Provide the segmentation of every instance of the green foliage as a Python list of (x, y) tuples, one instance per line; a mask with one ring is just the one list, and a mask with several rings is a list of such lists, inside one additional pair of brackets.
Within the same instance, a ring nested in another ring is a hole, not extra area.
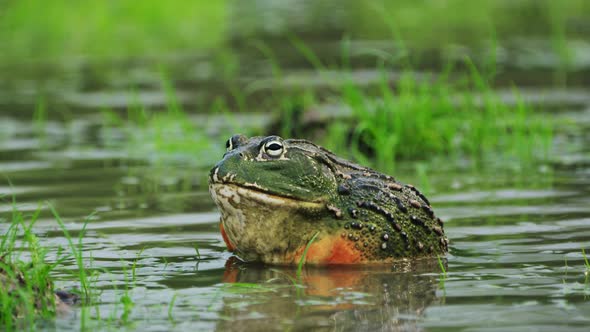
[[(399, 1), (378, 0), (364, 2), (360, 1), (352, 2), (352, 11), (350, 34), (357, 38), (383, 38), (388, 35), (398, 40), (404, 40), (404, 44), (411, 48), (434, 49), (451, 44), (463, 44), (476, 45), (486, 41), (493, 32), (501, 41), (524, 35), (536, 36), (562, 33), (555, 30), (565, 29), (568, 22), (574, 22), (590, 11), (590, 2), (583, 0), (554, 1), (550, 0), (523, 0), (519, 1), (499, 0), (490, 0), (472, 1), (468, 0), (420, 1), (403, 0)], [(571, 28), (570, 35), (581, 33)]]
[[(352, 112), (352, 134), (340, 123), (333, 123), (325, 143), (328, 147), (350, 156), (365, 164), (371, 164), (380, 169), (391, 171), (399, 160), (423, 160), (432, 161), (436, 157), (444, 156), (448, 160), (470, 158), (476, 166), (486, 166), (503, 163), (507, 165), (515, 164), (519, 167), (530, 161), (547, 158), (552, 141), (553, 125), (520, 99), (515, 106), (504, 103), (494, 92), (486, 79), (469, 62), (471, 73), (459, 80), (451, 80), (446, 74), (436, 78), (418, 79), (411, 71), (403, 74), (396, 89), (391, 88), (384, 73), (376, 96), (370, 95), (349, 81), (343, 89), (343, 100)], [(351, 144), (351, 149), (343, 149), (348, 139)]]
[[(76, 243), (72, 238), (53, 206), (49, 205), (69, 245), (69, 250), (57, 249), (52, 263), (47, 262), (48, 249), (39, 244), (39, 240), (33, 230), (42, 210), (41, 206), (31, 215), (26, 215), (15, 207), (17, 203), (13, 203), (12, 217), (7, 229), (0, 242), (0, 279), (2, 286), (0, 290), (0, 324), (7, 330), (19, 329), (25, 327), (35, 329), (40, 319), (53, 318), (58, 310), (51, 274), (53, 270), (65, 260), (74, 258), (78, 267), (74, 277), (80, 282), (80, 287), (84, 300), (88, 302), (93, 294), (91, 287), (92, 277), (87, 271), (85, 265), (89, 261), (82, 256), (82, 239), (85, 233), (86, 222), (80, 231)], [(81, 322), (83, 327), (86, 319), (84, 309), (81, 314)]]
[[(35, 327), (35, 317), (42, 317), (46, 318), (55, 315), (55, 299), (53, 293), (53, 286), (49, 281), (49, 274), (53, 267), (45, 262), (46, 250), (39, 245), (38, 240), (32, 229), (39, 215), (40, 209), (28, 218), (13, 206), (12, 220), (0, 243), (0, 293), (0, 320), (4, 329), (11, 330), (23, 325), (31, 327)], [(29, 251), (28, 259), (21, 259), (22, 251)]]
[(222, 41), (226, 27), (226, 1), (160, 1), (150, 0), (138, 2), (125, 0), (113, 1), (78, 1), (58, 0), (49, 2), (39, 0), (6, 1), (0, 4), (0, 38), (3, 42), (0, 48), (0, 61), (7, 61), (27, 59), (47, 61), (76, 56), (84, 56), (97, 59), (143, 55), (158, 55), (181, 51), (188, 51), (214, 47)]

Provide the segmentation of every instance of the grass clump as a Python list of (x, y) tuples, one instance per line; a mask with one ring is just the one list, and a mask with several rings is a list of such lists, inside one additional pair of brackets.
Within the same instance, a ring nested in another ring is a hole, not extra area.
[[(16, 329), (18, 324), (29, 326), (35, 326), (35, 317), (46, 318), (54, 316), (56, 312), (56, 300), (53, 291), (53, 285), (50, 281), (50, 273), (54, 266), (45, 262), (47, 251), (39, 245), (38, 239), (32, 230), (38, 216), (38, 212), (31, 216), (31, 220), (27, 223), (23, 214), (15, 209), (12, 214), (12, 220), (0, 243), (0, 302), (1, 306), (0, 313), (1, 324), (6, 331)], [(28, 253), (28, 259), (20, 259), (23, 251)]]
[[(431, 161), (441, 157), (445, 160), (470, 160), (475, 167), (495, 165), (519, 167), (533, 160), (547, 158), (552, 140), (552, 124), (521, 100), (515, 105), (506, 104), (493, 91), (489, 82), (470, 64), (471, 73), (461, 79), (450, 80), (448, 73), (434, 79), (419, 80), (410, 71), (403, 74), (396, 88), (392, 89), (384, 75), (376, 93), (365, 92), (350, 82), (343, 89), (343, 100), (352, 112), (351, 130), (343, 129), (341, 122), (333, 124), (328, 133), (326, 146), (384, 171), (392, 171), (399, 160), (424, 160)], [(349, 145), (350, 149), (341, 148)]]
[(34, 234), (33, 229), (40, 215), (41, 207), (29, 217), (16, 209), (14, 202), (11, 219), (0, 243), (0, 324), (7, 331), (26, 328), (33, 330), (60, 312), (67, 310), (67, 305), (76, 302), (78, 298), (77, 294), (65, 292), (59, 293), (70, 298), (62, 300), (62, 295), (57, 297), (51, 275), (53, 270), (65, 260), (74, 257), (79, 267), (76, 277), (80, 283), (81, 293), (87, 300), (90, 296), (90, 279), (82, 262), (81, 245), (84, 229), (80, 233), (76, 246), (65, 226), (53, 208), (51, 208), (70, 246), (70, 253), (58, 247), (53, 263), (48, 262), (47, 257), (49, 253), (48, 249), (40, 245), (38, 237)]

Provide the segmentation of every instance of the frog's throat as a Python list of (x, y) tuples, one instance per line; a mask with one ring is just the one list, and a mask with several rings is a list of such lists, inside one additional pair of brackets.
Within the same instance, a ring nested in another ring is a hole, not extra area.
[(214, 183), (209, 186), (210, 192), (214, 199), (219, 202), (218, 196), (222, 196), (226, 200), (231, 202), (236, 205), (240, 205), (242, 199), (255, 201), (269, 206), (273, 206), (285, 208), (302, 209), (310, 211), (315, 210), (321, 210), (326, 208), (326, 204), (323, 202), (313, 202), (295, 199), (296, 198), (285, 197), (272, 194), (250, 187), (246, 187), (234, 184), (224, 184)]
[(222, 234), (229, 250), (234, 252), (242, 259), (248, 261), (259, 261), (275, 264), (285, 264), (289, 254), (303, 246), (316, 227), (305, 222), (312, 215), (317, 215), (321, 211), (328, 211), (325, 204), (314, 202), (307, 202), (278, 196), (231, 184), (210, 184), (211, 195), (220, 209)]

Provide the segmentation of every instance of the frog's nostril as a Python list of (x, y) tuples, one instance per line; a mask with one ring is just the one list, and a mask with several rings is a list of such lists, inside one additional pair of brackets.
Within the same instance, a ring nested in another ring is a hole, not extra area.
[(242, 158), (244, 158), (244, 154), (243, 153), (239, 153), (239, 157)]

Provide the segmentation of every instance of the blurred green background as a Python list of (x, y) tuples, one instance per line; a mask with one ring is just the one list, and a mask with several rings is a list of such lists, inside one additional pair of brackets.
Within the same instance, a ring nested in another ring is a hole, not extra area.
[[(226, 136), (238, 131), (250, 135), (276, 134), (310, 138), (349, 158), (391, 172), (399, 161), (407, 160), (431, 163), (434, 159), (464, 163), (465, 159), (474, 167), (485, 165), (522, 169), (529, 163), (549, 159), (559, 121), (545, 110), (559, 108), (572, 99), (558, 96), (548, 102), (544, 89), (565, 89), (589, 85), (589, 1), (480, 1), (450, 0), (399, 1), (141, 1), (24, 1), (3, 1), (0, 5), (0, 90), (0, 116), (31, 125), (39, 137), (57, 135), (70, 146), (84, 147), (100, 145), (157, 163), (189, 164), (204, 167), (211, 164)], [(92, 123), (93, 133), (71, 131), (73, 122)], [(15, 133), (6, 128), (3, 135), (8, 141)], [(39, 148), (51, 146), (48, 139)]]

